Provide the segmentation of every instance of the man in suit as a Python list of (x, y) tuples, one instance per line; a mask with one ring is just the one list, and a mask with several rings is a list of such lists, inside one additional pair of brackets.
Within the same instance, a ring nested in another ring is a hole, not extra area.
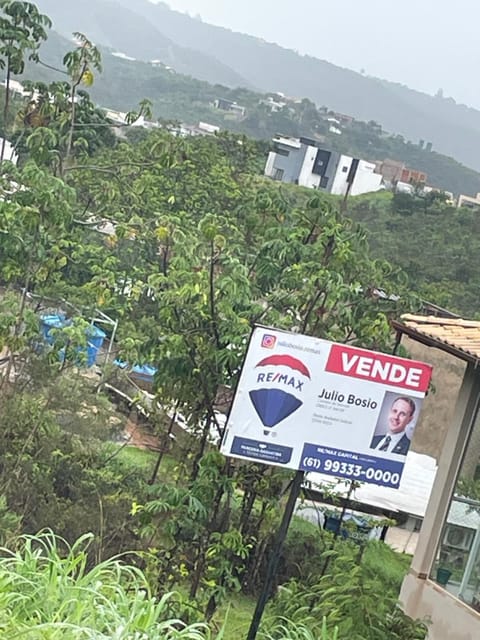
[(411, 441), (405, 432), (407, 426), (413, 419), (416, 407), (415, 403), (411, 398), (405, 397), (398, 397), (393, 402), (390, 409), (388, 419), (388, 429), (386, 434), (374, 436), (369, 447), (378, 451), (390, 452), (402, 455), (406, 455), (409, 449)]

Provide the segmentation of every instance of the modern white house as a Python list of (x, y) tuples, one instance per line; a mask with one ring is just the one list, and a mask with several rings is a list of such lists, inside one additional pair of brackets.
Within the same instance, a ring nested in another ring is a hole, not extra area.
[(223, 98), (217, 98), (213, 103), (214, 108), (223, 111), (230, 112), (238, 117), (244, 117), (246, 114), (246, 109), (244, 106), (238, 105), (235, 101), (231, 101)]
[[(418, 543), (421, 526), (425, 515), (437, 472), (436, 458), (410, 450), (407, 455), (400, 485), (398, 489), (362, 483), (354, 489), (350, 496), (350, 506), (347, 512), (362, 514), (373, 512), (377, 515), (390, 518), (396, 521), (395, 525), (388, 527), (383, 538), (386, 543), (397, 551), (414, 555)], [(480, 528), (480, 513), (478, 508), (472, 508), (471, 501), (457, 499), (449, 512), (442, 537), (442, 542), (437, 562), (449, 567), (450, 575), (447, 587), (457, 594), (461, 588), (461, 577), (467, 565), (469, 554), (473, 546), (477, 532)], [(347, 481), (332, 483), (332, 477), (319, 473), (309, 473), (307, 477), (310, 487), (321, 491), (323, 487), (328, 486), (328, 495), (345, 499), (349, 494), (351, 484)], [(317, 504), (316, 511), (320, 510)]]
[(383, 180), (382, 175), (376, 172), (376, 164), (362, 159), (355, 158), (319, 147), (319, 142), (308, 138), (294, 138), (286, 136), (278, 135), (273, 139), (275, 149), (269, 153), (265, 169), (265, 175), (275, 180), (321, 190), (340, 196), (358, 195), (383, 189)]

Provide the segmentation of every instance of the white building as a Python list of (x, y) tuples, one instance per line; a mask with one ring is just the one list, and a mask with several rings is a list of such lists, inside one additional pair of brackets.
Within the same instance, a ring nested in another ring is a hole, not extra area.
[(480, 193), (477, 193), (476, 197), (473, 197), (461, 194), (458, 199), (457, 207), (464, 207), (476, 209), (480, 208)]
[[(18, 156), (14, 149), (13, 145), (7, 140), (5, 140), (4, 154), (3, 159), (7, 161), (10, 161), (16, 164), (18, 159)], [(3, 138), (0, 137), (0, 151), (3, 145)]]
[[(398, 489), (362, 483), (359, 487), (355, 488), (351, 498), (356, 504), (376, 509), (380, 513), (387, 514), (400, 524), (389, 527), (384, 541), (397, 551), (405, 553), (414, 553), (418, 539), (419, 531), (426, 509), (436, 474), (437, 466), (435, 459), (429, 456), (416, 453), (410, 450), (405, 461), (405, 466), (400, 484)], [(320, 489), (328, 485), (328, 494), (345, 498), (349, 494), (350, 482), (343, 482), (332, 484), (332, 477), (318, 473), (309, 473), (307, 478), (313, 489)]]
[(274, 150), (269, 153), (265, 169), (265, 175), (273, 179), (306, 187), (318, 189), (340, 196), (360, 194), (377, 191), (383, 188), (382, 177), (376, 170), (375, 164), (367, 161), (320, 148), (317, 141), (307, 138), (295, 138), (278, 135), (274, 138)]
[(271, 95), (266, 99), (260, 100), (260, 104), (266, 106), (271, 113), (277, 113), (287, 106), (287, 102), (283, 100), (275, 100)]
[[(20, 96), (25, 97), (31, 94), (24, 89), (23, 85), (18, 81), (10, 78), (9, 85), (9, 91), (14, 94)], [(6, 88), (7, 83), (6, 79), (0, 83), (0, 86)]]

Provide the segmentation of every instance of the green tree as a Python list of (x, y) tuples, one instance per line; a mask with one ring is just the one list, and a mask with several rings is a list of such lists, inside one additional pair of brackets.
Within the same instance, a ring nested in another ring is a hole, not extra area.
[[(3, 110), (3, 116), (4, 128), (8, 122), (10, 103), (10, 84), (12, 74), (23, 74), (26, 59), (33, 60), (38, 60), (38, 49), (40, 45), (47, 37), (47, 29), (52, 25), (48, 17), (40, 13), (34, 4), (15, 0), (0, 0), (0, 69), (4, 69), (6, 74), (5, 91)], [(4, 132), (0, 153), (0, 164), (3, 160), (5, 151), (5, 138), (6, 132)]]
[(74, 50), (67, 53), (64, 58), (63, 62), (70, 76), (70, 106), (71, 110), (70, 121), (70, 126), (66, 148), (65, 159), (65, 163), (68, 163), (72, 149), (74, 134), (76, 110), (77, 89), (82, 83), (90, 87), (94, 81), (94, 70), (101, 71), (101, 55), (98, 49), (87, 37), (77, 32), (73, 34), (78, 43), (78, 47)]
[[(215, 138), (178, 140), (157, 131), (135, 146), (122, 144), (111, 153), (102, 153), (72, 174), (72, 184), (82, 189), (82, 199), (90, 203), (90, 213), (113, 224), (112, 234), (80, 247), (68, 278), (122, 318), (119, 334), (120, 357), (131, 363), (153, 363), (157, 368), (155, 383), (156, 398), (165, 411), (174, 409), (183, 416), (191, 437), (186, 439), (181, 455), (185, 496), (194, 494), (205, 473), (220, 473), (208, 456), (214, 434), (220, 437), (222, 430), (217, 411), (220, 390), (234, 388), (251, 326), (261, 323), (382, 350), (391, 345), (388, 315), (411, 303), (400, 274), (385, 263), (370, 260), (364, 232), (341, 216), (331, 200), (262, 181), (250, 173), (242, 158), (232, 157), (230, 146)], [(254, 590), (258, 577), (255, 566), (261, 564), (278, 512), (278, 501), (289, 475), (259, 473), (248, 480), (240, 474), (233, 475), (233, 483), (247, 491), (240, 512), (233, 513), (229, 489), (221, 484), (202, 506), (195, 530), (185, 537), (186, 547), (169, 547), (169, 565), (180, 568), (188, 550), (187, 571), (192, 583), (192, 596), (209, 581), (206, 560), (212, 543), (239, 534), (244, 545), (255, 539), (246, 559), (234, 559), (232, 550), (225, 547), (219, 556), (219, 572), (215, 576), (215, 590), (230, 583), (232, 565), (240, 578)], [(182, 512), (169, 507), (161, 519), (164, 525), (175, 523)], [(143, 514), (159, 507), (155, 499), (145, 504)], [(210, 616), (218, 600), (210, 594), (207, 611)], [(217, 478), (228, 477), (229, 467), (227, 462)], [(165, 568), (159, 567), (159, 581), (163, 581)]]

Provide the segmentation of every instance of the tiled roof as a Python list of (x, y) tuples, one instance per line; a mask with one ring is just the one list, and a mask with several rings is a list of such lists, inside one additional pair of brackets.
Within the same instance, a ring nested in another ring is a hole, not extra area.
[(424, 316), (405, 314), (397, 321), (392, 322), (393, 327), (399, 332), (409, 335), (413, 339), (429, 346), (435, 347), (452, 354), (463, 360), (476, 363), (480, 362), (480, 322), (458, 318), (444, 318), (433, 316)]

